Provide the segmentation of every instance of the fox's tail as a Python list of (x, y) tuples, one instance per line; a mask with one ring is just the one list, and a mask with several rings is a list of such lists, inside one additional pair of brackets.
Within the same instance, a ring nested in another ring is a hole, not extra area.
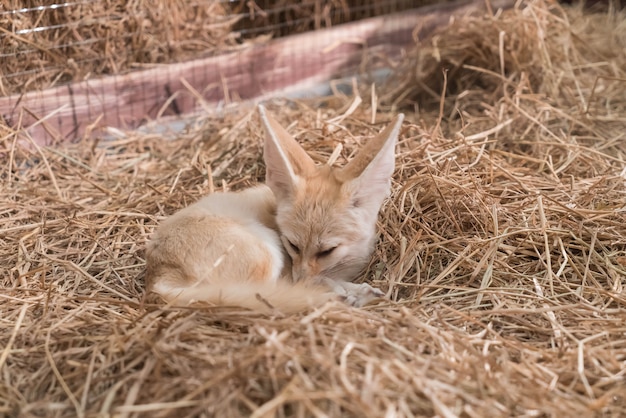
[(320, 286), (300, 283), (293, 284), (284, 282), (272, 283), (212, 283), (202, 282), (188, 286), (175, 286), (160, 282), (156, 282), (151, 290), (160, 295), (169, 303), (175, 306), (184, 306), (194, 302), (205, 302), (220, 306), (236, 306), (262, 312), (269, 312), (276, 311), (287, 314), (293, 313), (320, 306), (329, 301), (338, 299), (338, 295), (326, 288)]

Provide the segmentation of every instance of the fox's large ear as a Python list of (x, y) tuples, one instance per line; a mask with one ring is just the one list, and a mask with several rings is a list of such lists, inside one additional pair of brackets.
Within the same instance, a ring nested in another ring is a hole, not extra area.
[(348, 183), (352, 194), (354, 207), (368, 206), (377, 213), (385, 197), (389, 194), (392, 176), (395, 164), (395, 147), (404, 117), (403, 113), (398, 115), (380, 134), (368, 141), (355, 158), (346, 165), (339, 173), (339, 180)]
[(266, 166), (266, 183), (272, 190), (277, 198), (281, 199), (290, 195), (300, 180), (313, 172), (315, 168), (315, 163), (291, 135), (277, 122), (268, 114), (263, 105), (258, 106), (261, 121), (264, 127), (266, 134), (264, 149), (264, 159)]

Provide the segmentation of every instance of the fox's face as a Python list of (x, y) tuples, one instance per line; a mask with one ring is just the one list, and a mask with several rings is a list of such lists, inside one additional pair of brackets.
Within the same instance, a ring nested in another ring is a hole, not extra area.
[(278, 203), (277, 220), (283, 244), (292, 261), (292, 276), (294, 281), (320, 276), (341, 280), (351, 280), (365, 267), (373, 250), (376, 233), (375, 226), (377, 211), (373, 214), (363, 210), (353, 196), (349, 187), (338, 180), (329, 166), (321, 166), (316, 176), (305, 180), (295, 188), (293, 196), (288, 199), (281, 199)]
[(266, 182), (272, 190), (277, 200), (277, 223), (283, 244), (292, 261), (292, 277), (294, 281), (306, 280), (321, 277), (350, 281), (366, 266), (374, 248), (377, 216), (381, 206), (390, 189), (390, 180), (394, 167), (394, 149), (402, 121), (401, 114), (381, 134), (370, 140), (356, 157), (342, 169), (334, 168), (327, 165), (317, 166), (293, 138), (261, 108), (261, 118), (267, 133), (264, 154), (267, 169)]

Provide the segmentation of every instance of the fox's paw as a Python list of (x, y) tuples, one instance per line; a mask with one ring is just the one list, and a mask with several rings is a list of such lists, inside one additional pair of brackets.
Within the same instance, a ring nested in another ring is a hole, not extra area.
[(385, 293), (379, 289), (365, 283), (359, 284), (349, 283), (345, 283), (342, 287), (343, 292), (340, 294), (340, 298), (347, 304), (356, 307), (362, 307), (374, 300), (385, 296)]

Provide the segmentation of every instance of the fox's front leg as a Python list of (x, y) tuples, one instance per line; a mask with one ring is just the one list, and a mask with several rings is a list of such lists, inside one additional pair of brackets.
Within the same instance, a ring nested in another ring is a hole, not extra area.
[(363, 307), (373, 300), (384, 297), (385, 293), (379, 289), (372, 286), (366, 283), (355, 283), (330, 279), (331, 278), (318, 278), (319, 281), (330, 288), (335, 293), (347, 304), (356, 307)]

